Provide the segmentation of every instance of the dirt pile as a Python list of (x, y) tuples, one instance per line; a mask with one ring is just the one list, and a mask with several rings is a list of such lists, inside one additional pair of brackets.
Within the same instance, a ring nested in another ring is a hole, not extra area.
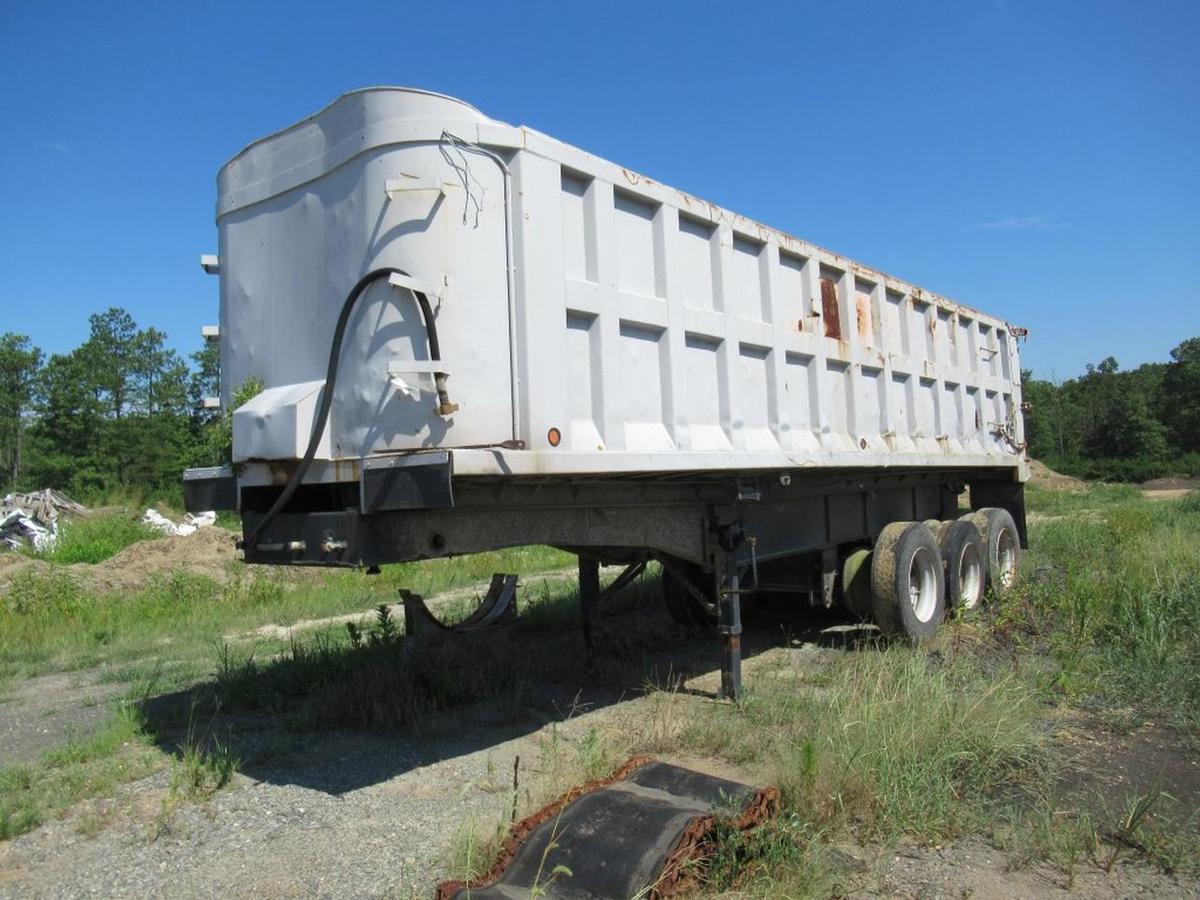
[(4, 591), (17, 574), (31, 571), (42, 576), (58, 571), (65, 573), (89, 594), (124, 593), (142, 588), (155, 576), (178, 572), (208, 576), (220, 582), (226, 582), (239, 555), (235, 547), (236, 535), (222, 528), (211, 527), (202, 529), (185, 537), (171, 536), (137, 542), (109, 559), (96, 564), (79, 563), (66, 566), (56, 566), (46, 561), (15, 553), (0, 554), (0, 592)]
[(1031, 474), (1030, 483), (1040, 488), (1059, 491), (1086, 491), (1088, 486), (1085, 481), (1054, 471), (1044, 464), (1031, 458), (1029, 462), (1030, 474)]
[(67, 567), (71, 574), (93, 593), (113, 593), (135, 590), (146, 585), (153, 576), (181, 571), (189, 574), (204, 575), (223, 583), (228, 577), (231, 566), (239, 556), (235, 547), (236, 535), (222, 528), (209, 527), (186, 536), (171, 536), (137, 542), (109, 559), (95, 565), (77, 564)]

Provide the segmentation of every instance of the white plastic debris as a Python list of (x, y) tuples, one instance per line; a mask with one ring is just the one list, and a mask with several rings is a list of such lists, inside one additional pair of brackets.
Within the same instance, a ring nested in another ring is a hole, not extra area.
[(195, 514), (186, 514), (181, 522), (175, 523), (151, 507), (141, 516), (141, 522), (165, 534), (177, 536), (187, 536), (192, 534), (200, 528), (213, 525), (216, 520), (216, 511), (208, 511)]
[(14, 549), (30, 544), (36, 552), (51, 550), (57, 541), (59, 515), (64, 512), (75, 513), (86, 513), (86, 508), (57, 491), (49, 489), (31, 493), (9, 493), (0, 502), (0, 547)]
[(57, 537), (57, 528), (56, 523), (49, 528), (44, 527), (31, 518), (22, 514), (20, 510), (15, 509), (3, 514), (0, 518), (0, 543), (12, 550), (18, 549), (24, 544), (29, 543), (35, 551), (52, 550)]

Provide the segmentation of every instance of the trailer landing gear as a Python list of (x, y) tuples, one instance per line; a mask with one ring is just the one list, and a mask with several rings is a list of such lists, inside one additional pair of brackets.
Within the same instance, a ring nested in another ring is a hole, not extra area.
[(736, 702), (740, 699), (742, 686), (741, 664), (742, 660), (741, 643), (742, 630), (740, 604), (740, 575), (736, 559), (731, 555), (726, 564), (719, 595), (719, 614), (718, 631), (722, 640), (721, 697)]

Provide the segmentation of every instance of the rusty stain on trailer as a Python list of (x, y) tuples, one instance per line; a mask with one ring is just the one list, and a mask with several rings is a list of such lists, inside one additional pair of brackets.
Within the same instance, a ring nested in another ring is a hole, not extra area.
[(270, 477), (270, 483), (274, 486), (283, 486), (287, 484), (292, 474), (298, 466), (298, 462), (294, 460), (266, 460)]
[(824, 333), (826, 337), (830, 337), (840, 341), (842, 339), (841, 334), (840, 314), (838, 308), (836, 283), (831, 278), (823, 276), (820, 279), (822, 310), (822, 315), (824, 319)]
[(870, 298), (861, 294), (856, 297), (856, 325), (860, 341), (865, 344), (871, 343), (871, 321)]

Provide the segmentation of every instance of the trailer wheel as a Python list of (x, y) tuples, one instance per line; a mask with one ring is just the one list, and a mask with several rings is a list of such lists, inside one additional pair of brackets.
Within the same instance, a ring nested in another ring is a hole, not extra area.
[[(696, 629), (710, 629), (716, 626), (717, 618), (717, 605), (714, 598), (704, 603), (692, 593), (665, 563), (662, 567), (662, 589), (664, 601), (671, 618), (684, 627)], [(673, 564), (682, 571), (693, 585), (701, 590), (707, 599), (713, 597), (713, 577), (698, 565), (677, 561)]]
[(929, 638), (937, 631), (945, 612), (945, 583), (940, 550), (928, 526), (914, 522), (895, 522), (885, 527), (877, 539), (872, 555), (871, 576), (873, 608), (876, 622), (884, 635), (916, 642)]
[(1015, 522), (1006, 509), (993, 507), (981, 509), (962, 517), (976, 526), (980, 533), (986, 550), (988, 582), (997, 597), (1008, 593), (1016, 583), (1021, 550), (1019, 537)]
[(947, 606), (953, 609), (964, 610), (975, 608), (983, 598), (987, 575), (986, 563), (987, 555), (983, 539), (977, 527), (970, 521), (961, 519), (945, 523), (943, 528), (939, 529), (938, 540), (945, 569), (945, 586)]
[(947, 528), (951, 523), (947, 521), (935, 519), (928, 519), (923, 522), (933, 535), (936, 541), (940, 544), (943, 536)]

